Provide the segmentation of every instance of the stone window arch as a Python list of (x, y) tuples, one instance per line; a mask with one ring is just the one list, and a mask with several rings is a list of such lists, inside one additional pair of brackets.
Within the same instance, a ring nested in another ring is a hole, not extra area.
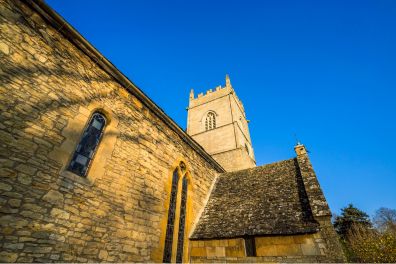
[(216, 114), (212, 111), (211, 111), (207, 113), (205, 120), (205, 129), (206, 131), (211, 130), (216, 128)]
[[(187, 231), (186, 225), (186, 221), (188, 209), (187, 201), (190, 183), (189, 172), (184, 162), (180, 162), (173, 172), (172, 177), (172, 181), (169, 201), (168, 216), (166, 228), (165, 240), (163, 256), (163, 262), (166, 263), (172, 262), (172, 259), (179, 263), (183, 262), (184, 251), (186, 248), (185, 244), (187, 239), (186, 236)], [(176, 248), (173, 248), (175, 236), (177, 234)]]
[(99, 112), (95, 112), (91, 117), (84, 131), (79, 143), (76, 148), (72, 158), (68, 167), (68, 170), (82, 177), (85, 177), (101, 140), (103, 133), (105, 127), (107, 122), (105, 115)]

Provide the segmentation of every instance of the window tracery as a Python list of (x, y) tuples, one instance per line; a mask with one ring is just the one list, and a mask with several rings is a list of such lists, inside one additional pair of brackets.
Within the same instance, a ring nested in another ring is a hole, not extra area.
[(209, 112), (206, 117), (205, 122), (205, 127), (206, 131), (213, 129), (217, 128), (216, 127), (216, 117), (214, 112)]
[[(187, 174), (188, 174), (187, 168), (184, 162), (181, 162), (177, 168), (175, 169), (173, 174), (171, 191), (170, 196), (170, 201), (168, 211), (168, 220), (166, 229), (164, 251), (163, 257), (163, 261), (168, 263), (172, 261), (173, 243), (175, 231), (177, 231), (177, 239), (175, 256), (176, 258), (176, 262), (179, 263), (183, 262), (184, 245), (185, 241), (186, 225), (187, 210), (188, 188), (189, 182)], [(178, 217), (178, 221), (179, 219), (177, 230), (175, 230), (175, 223)], [(179, 184), (179, 179), (181, 179), (181, 184)], [(179, 208), (177, 208), (177, 204), (179, 204)], [(180, 199), (179, 203), (176, 201)], [(179, 196), (178, 195), (179, 192), (181, 192)]]

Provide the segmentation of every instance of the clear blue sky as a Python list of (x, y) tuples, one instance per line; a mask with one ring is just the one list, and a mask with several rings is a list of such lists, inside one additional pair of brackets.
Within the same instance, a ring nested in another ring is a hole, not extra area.
[(380, 206), (396, 208), (396, 0), (316, 1), (155, 1), (113, 1), (47, 0), (49, 4), (77, 29), (88, 40), (174, 119), (181, 127), (185, 129), (189, 90), (193, 87), (197, 93), (224, 83), (224, 74), (229, 73), (235, 90), (245, 106), (258, 165), (269, 163), (293, 157), (294, 133), (309, 148), (312, 162), (331, 208), (336, 213), (350, 202), (371, 215)]

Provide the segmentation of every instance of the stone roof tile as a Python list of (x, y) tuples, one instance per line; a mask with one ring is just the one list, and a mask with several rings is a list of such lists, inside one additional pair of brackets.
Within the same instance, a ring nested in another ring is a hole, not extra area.
[(224, 173), (219, 176), (208, 202), (190, 239), (205, 239), (238, 237), (249, 235), (286, 235), (317, 232), (319, 225), (313, 218), (296, 158), (262, 166), (234, 172)]

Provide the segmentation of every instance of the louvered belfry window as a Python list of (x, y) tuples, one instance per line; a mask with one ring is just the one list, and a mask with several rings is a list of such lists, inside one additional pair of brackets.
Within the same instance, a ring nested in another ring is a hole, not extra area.
[(216, 118), (215, 113), (211, 112), (209, 112), (206, 117), (205, 123), (205, 127), (206, 131), (216, 128)]
[(80, 176), (85, 177), (96, 151), (102, 137), (104, 128), (106, 124), (106, 119), (104, 115), (100, 113), (96, 112), (92, 116), (88, 124), (76, 149), (72, 159), (69, 165), (68, 170)]
[[(164, 247), (163, 262), (168, 263), (172, 261), (172, 251), (177, 250), (175, 255), (177, 264), (183, 262), (183, 255), (186, 229), (187, 205), (188, 184), (189, 184), (187, 176), (187, 169), (185, 164), (182, 161), (179, 166), (174, 170), (172, 180), (172, 184), (170, 196), (170, 201), (168, 211), (168, 220), (166, 228), (165, 242)], [(174, 236), (175, 233), (177, 233), (177, 239), (176, 248), (173, 248)], [(175, 227), (176, 217), (179, 221), (178, 227)], [(183, 179), (181, 180), (181, 184), (179, 184), (179, 179)], [(179, 208), (177, 208), (176, 204), (179, 204)], [(180, 198), (180, 202), (176, 201)], [(178, 193), (180, 194), (178, 199)], [(177, 218), (177, 212), (179, 213)]]

